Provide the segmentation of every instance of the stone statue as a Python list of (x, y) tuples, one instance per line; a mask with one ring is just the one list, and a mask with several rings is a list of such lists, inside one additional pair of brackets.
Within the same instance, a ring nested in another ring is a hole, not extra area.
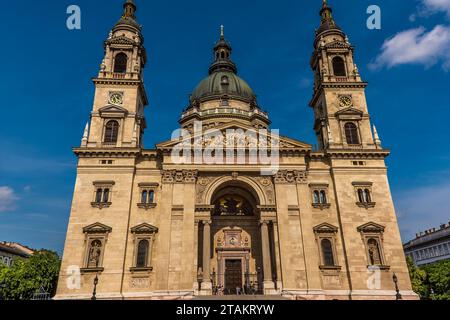
[(101, 243), (98, 241), (94, 241), (91, 246), (89, 254), (89, 267), (98, 267), (101, 253)]
[(379, 253), (378, 245), (374, 239), (374, 241), (370, 241), (369, 239), (369, 247), (368, 249), (370, 261), (371, 265), (380, 265), (381, 263), (381, 261)]

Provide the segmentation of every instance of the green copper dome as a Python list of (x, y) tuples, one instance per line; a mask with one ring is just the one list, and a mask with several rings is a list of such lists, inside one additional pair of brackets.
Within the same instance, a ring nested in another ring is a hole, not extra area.
[(232, 47), (225, 39), (222, 25), (220, 40), (216, 44), (214, 48), (214, 60), (209, 69), (209, 76), (200, 82), (200, 83), (193, 92), (191, 96), (191, 103), (196, 101), (200, 102), (209, 100), (222, 99), (222, 98), (242, 100), (249, 103), (252, 103), (256, 101), (256, 95), (248, 84), (237, 75), (237, 69), (231, 58)]
[(200, 82), (200, 83), (194, 91), (191, 97), (191, 100), (196, 100), (200, 101), (209, 99), (220, 98), (227, 95), (230, 98), (236, 98), (251, 102), (256, 99), (255, 94), (249, 85), (234, 73), (230, 71), (223, 70), (221, 71), (216, 71)]

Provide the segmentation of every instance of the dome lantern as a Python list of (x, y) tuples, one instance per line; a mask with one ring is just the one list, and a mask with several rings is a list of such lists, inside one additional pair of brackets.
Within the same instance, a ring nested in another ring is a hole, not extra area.
[(255, 105), (256, 105), (256, 95), (247, 83), (237, 75), (237, 67), (231, 59), (232, 48), (229, 42), (225, 39), (223, 26), (221, 26), (219, 40), (215, 45), (213, 50), (214, 54), (214, 59), (209, 69), (209, 76), (200, 82), (190, 97), (190, 105), (193, 106), (201, 102), (213, 100), (217, 100), (221, 101), (225, 106), (227, 101), (232, 99), (239, 100)]
[(213, 49), (214, 53), (214, 61), (210, 67), (209, 74), (219, 71), (230, 71), (236, 74), (237, 70), (236, 65), (232, 62), (231, 58), (232, 48), (229, 42), (225, 39), (224, 32), (224, 27), (222, 24), (221, 29), (220, 38)]

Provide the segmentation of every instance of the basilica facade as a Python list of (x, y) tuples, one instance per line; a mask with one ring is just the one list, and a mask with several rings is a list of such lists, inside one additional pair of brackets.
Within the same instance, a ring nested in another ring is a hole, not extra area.
[(73, 149), (78, 159), (77, 176), (56, 299), (90, 299), (95, 291), (97, 299), (189, 299), (199, 296), (248, 294), (281, 296), (292, 299), (394, 299), (400, 294), (403, 299), (414, 299), (389, 186), (385, 161), (390, 151), (383, 148), (376, 129), (372, 126), (365, 96), (366, 83), (362, 78), (353, 59), (354, 49), (345, 33), (336, 23), (326, 0), (322, 3), (320, 27), (316, 31), (311, 66), (315, 79), (310, 106), (315, 118), (312, 125), (318, 140), (317, 151), (309, 144), (285, 137), (271, 131), (269, 115), (261, 109), (252, 88), (240, 77), (232, 60), (232, 49), (222, 30), (213, 52), (213, 60), (207, 76), (193, 91), (187, 107), (181, 111), (179, 135), (150, 149), (145, 149), (142, 142), (147, 123), (143, 112), (148, 102), (142, 76), (147, 59), (141, 27), (136, 21), (134, 0), (126, 0), (124, 12), (104, 43), (105, 53), (98, 75), (93, 81), (96, 88), (92, 113), (79, 148)]

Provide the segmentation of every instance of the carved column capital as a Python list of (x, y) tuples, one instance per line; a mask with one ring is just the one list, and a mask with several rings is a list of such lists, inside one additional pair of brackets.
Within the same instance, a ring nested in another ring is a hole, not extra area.
[(211, 226), (212, 222), (211, 220), (202, 220), (203, 225), (206, 226)]

